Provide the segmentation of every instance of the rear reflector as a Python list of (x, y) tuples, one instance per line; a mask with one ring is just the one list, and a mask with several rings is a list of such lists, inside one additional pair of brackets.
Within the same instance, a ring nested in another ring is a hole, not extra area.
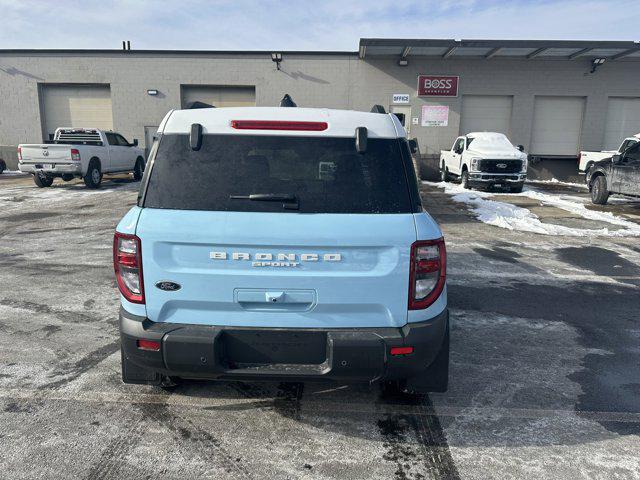
[(142, 350), (151, 351), (160, 351), (160, 342), (156, 341), (149, 340), (143, 339), (138, 339), (137, 341), (137, 345), (138, 349)]
[(412, 354), (414, 350), (414, 347), (408, 346), (404, 347), (392, 347), (390, 350), (390, 354), (393, 356), (405, 355)]
[(252, 120), (231, 120), (231, 127), (235, 129), (258, 130), (284, 130), (307, 131), (323, 131), (328, 128), (328, 124), (324, 122), (294, 121), (274, 121)]

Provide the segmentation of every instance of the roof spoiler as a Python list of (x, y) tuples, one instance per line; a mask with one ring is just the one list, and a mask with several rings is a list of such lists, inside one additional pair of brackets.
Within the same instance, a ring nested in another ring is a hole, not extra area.
[(279, 106), (282, 107), (297, 107), (297, 105), (293, 100), (289, 94), (285, 94), (281, 101)]
[(195, 101), (193, 102), (192, 102), (187, 105), (187, 109), (195, 109), (212, 108), (216, 108), (215, 106), (199, 101)]
[(375, 104), (370, 111), (372, 113), (377, 113), (386, 114), (384, 107), (378, 104)]

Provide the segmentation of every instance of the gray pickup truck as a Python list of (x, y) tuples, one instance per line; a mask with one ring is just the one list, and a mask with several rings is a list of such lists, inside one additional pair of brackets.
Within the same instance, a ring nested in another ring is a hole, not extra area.
[(636, 142), (621, 153), (617, 153), (608, 158), (594, 163), (587, 173), (587, 184), (591, 193), (592, 202), (595, 204), (606, 204), (611, 194), (620, 194), (629, 196), (640, 197), (640, 142)]

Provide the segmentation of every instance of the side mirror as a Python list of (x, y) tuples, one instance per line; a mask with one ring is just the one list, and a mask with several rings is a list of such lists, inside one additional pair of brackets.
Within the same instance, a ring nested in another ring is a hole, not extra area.
[(133, 139), (132, 146), (137, 147), (138, 145), (139, 144), (138, 139)]
[(615, 164), (622, 162), (623, 156), (619, 154), (616, 154), (612, 156), (612, 163)]
[(525, 151), (524, 150), (524, 146), (520, 144), (515, 147), (521, 152)]
[(366, 127), (357, 127), (355, 132), (355, 136), (356, 148), (357, 152), (362, 154), (366, 152), (367, 148), (368, 131)]
[(410, 150), (412, 154), (416, 154), (418, 151), (418, 144), (416, 139), (411, 139), (407, 142), (409, 143)]

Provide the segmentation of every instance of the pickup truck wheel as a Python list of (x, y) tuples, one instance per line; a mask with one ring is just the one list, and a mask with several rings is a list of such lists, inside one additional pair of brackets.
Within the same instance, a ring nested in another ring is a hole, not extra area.
[(591, 194), (592, 202), (595, 204), (605, 205), (607, 203), (610, 193), (607, 184), (606, 177), (602, 175), (598, 175), (595, 179), (592, 184)]
[(462, 172), (461, 179), (461, 186), (466, 189), (470, 189), (469, 182), (469, 175), (467, 170), (465, 170)]
[(143, 159), (139, 157), (136, 162), (133, 173), (133, 177), (135, 181), (139, 181), (142, 179), (144, 171), (144, 163)]
[(441, 181), (444, 182), (448, 182), (450, 179), (449, 173), (447, 168), (443, 164), (441, 167), (440, 171)]
[(36, 185), (40, 188), (44, 188), (49, 187), (52, 185), (53, 181), (53, 177), (47, 175), (39, 172), (34, 174), (34, 181)]
[(2, 174), (6, 168), (6, 162), (5, 164), (4, 160), (0, 159), (0, 174)]
[(92, 189), (99, 188), (102, 179), (102, 175), (99, 162), (95, 160), (91, 160), (88, 167), (87, 172), (83, 178), (84, 182), (87, 187)]

